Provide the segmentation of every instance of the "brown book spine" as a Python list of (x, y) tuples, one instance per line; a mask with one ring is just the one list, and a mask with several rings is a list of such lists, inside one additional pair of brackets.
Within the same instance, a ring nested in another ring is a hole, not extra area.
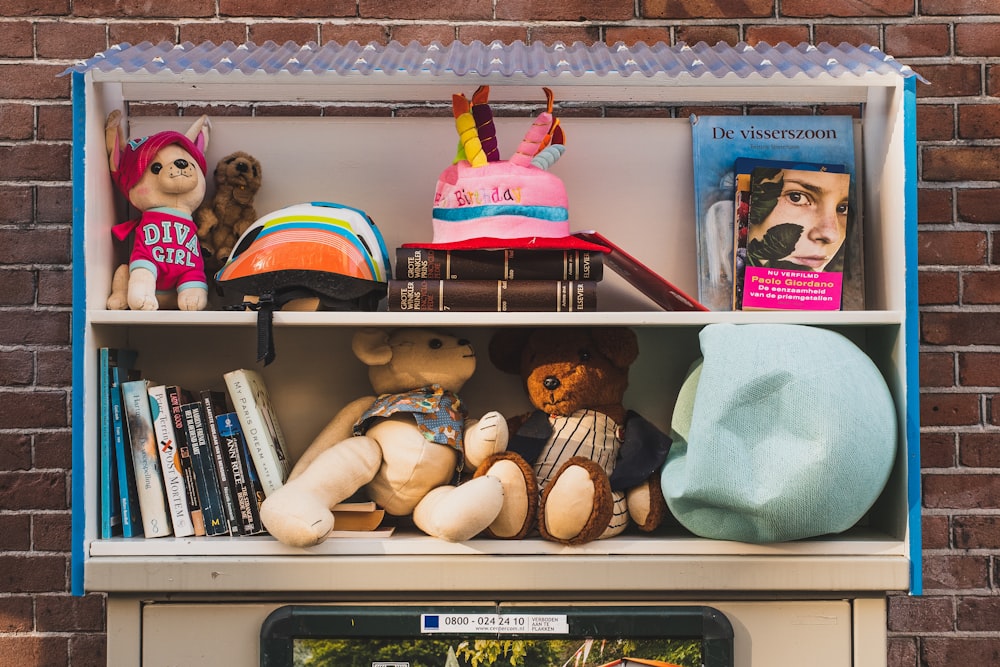
[(478, 250), (444, 250), (416, 247), (398, 247), (396, 251), (395, 278), (405, 280), (586, 280), (600, 281), (603, 276), (603, 253), (587, 250), (536, 250), (514, 249)]
[(531, 281), (475, 280), (390, 280), (388, 287), (388, 310), (394, 312), (474, 311), (491, 312), (564, 312), (593, 311), (597, 309), (597, 281), (535, 280)]

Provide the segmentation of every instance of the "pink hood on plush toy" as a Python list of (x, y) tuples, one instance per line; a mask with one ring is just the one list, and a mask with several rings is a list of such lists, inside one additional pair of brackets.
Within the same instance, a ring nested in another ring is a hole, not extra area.
[(138, 183), (157, 154), (163, 147), (173, 144), (178, 144), (191, 155), (203, 173), (206, 173), (206, 161), (202, 150), (184, 134), (174, 131), (164, 131), (149, 136), (129, 140), (124, 144), (118, 165), (118, 169), (112, 172), (112, 179), (124, 195), (128, 197), (131, 190)]

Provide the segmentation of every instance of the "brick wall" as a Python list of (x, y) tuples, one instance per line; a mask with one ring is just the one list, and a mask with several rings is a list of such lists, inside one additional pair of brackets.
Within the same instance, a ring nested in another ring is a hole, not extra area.
[(1000, 663), (1000, 273), (1000, 246), (994, 237), (1000, 220), (1000, 9), (997, 0), (645, 0), (464, 0), (439, 4), (413, 0), (176, 0), (154, 3), (131, 0), (0, 0), (0, 427), (0, 665), (85, 667), (104, 664), (104, 602), (101, 596), (72, 597), (68, 593), (70, 502), (70, 288), (71, 236), (69, 80), (55, 77), (68, 64), (122, 41), (293, 41), (482, 40), (728, 42), (871, 42), (917, 69), (933, 83), (918, 86), (921, 360), (924, 504), (925, 596), (890, 599), (888, 660), (891, 667), (983, 666)]

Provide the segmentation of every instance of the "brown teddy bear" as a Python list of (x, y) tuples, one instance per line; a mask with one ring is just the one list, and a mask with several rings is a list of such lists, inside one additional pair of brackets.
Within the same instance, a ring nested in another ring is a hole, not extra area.
[(211, 200), (203, 203), (193, 214), (198, 227), (198, 237), (220, 267), (225, 262), (237, 240), (257, 218), (253, 200), (262, 184), (262, 169), (258, 160), (245, 152), (237, 151), (224, 157), (218, 162), (214, 172), (215, 191)]
[(499, 478), (504, 486), (504, 508), (487, 532), (495, 537), (514, 539), (526, 536), (535, 525), (543, 538), (567, 544), (579, 544), (620, 534), (632, 519), (642, 531), (653, 531), (667, 514), (658, 475), (671, 441), (653, 425), (622, 405), (630, 366), (638, 356), (638, 342), (633, 330), (622, 327), (537, 328), (533, 329), (501, 329), (490, 342), (490, 358), (501, 371), (520, 374), (535, 412), (508, 420), (510, 436), (507, 451), (493, 455), (479, 467), (476, 474)]
[(449, 541), (464, 541), (484, 531), (501, 511), (503, 500), (501, 481), (483, 476), (454, 487), (451, 483), (458, 470), (475, 468), (489, 456), (504, 449), (508, 435), (504, 418), (497, 412), (488, 412), (479, 419), (469, 419), (457, 394), (476, 369), (476, 354), (469, 340), (421, 328), (402, 328), (394, 330), (360, 329), (352, 339), (352, 351), (368, 368), (369, 382), (377, 395), (359, 397), (340, 410), (297, 461), (286, 484), (268, 496), (261, 506), (261, 516), (267, 531), (284, 544), (301, 547), (319, 544), (335, 527), (331, 508), (361, 489), (391, 516), (412, 515), (415, 525), (428, 534)]

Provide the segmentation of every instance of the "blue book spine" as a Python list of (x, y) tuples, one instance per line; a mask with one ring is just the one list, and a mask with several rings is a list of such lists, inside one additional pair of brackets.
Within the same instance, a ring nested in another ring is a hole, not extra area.
[(131, 463), (131, 449), (128, 438), (128, 432), (122, 410), (121, 387), (123, 368), (116, 366), (111, 368), (112, 374), (111, 409), (117, 470), (117, 494), (121, 508), (122, 526), (122, 537), (143, 537), (142, 521), (139, 512), (138, 499), (133, 467)]

